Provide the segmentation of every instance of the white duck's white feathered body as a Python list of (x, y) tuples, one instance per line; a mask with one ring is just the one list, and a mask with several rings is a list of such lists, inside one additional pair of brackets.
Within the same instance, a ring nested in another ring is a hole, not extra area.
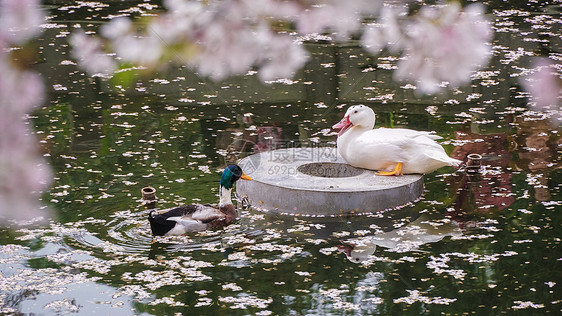
[(337, 149), (339, 153), (350, 165), (361, 168), (383, 171), (391, 171), (395, 169), (398, 163), (402, 163), (401, 168), (401, 173), (428, 173), (446, 165), (457, 166), (462, 162), (449, 157), (441, 145), (434, 140), (441, 138), (429, 132), (425, 132), (398, 128), (380, 128), (374, 129), (375, 117), (373, 110), (363, 105), (357, 105), (349, 108), (343, 120), (334, 127), (342, 129), (337, 140)]

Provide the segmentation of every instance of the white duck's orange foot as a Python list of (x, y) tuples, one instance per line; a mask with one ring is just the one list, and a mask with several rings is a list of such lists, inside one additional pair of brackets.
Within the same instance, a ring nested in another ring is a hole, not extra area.
[(402, 163), (400, 162), (399, 161), (393, 171), (380, 171), (376, 173), (376, 175), (383, 176), (399, 176), (403, 175), (402, 167)]

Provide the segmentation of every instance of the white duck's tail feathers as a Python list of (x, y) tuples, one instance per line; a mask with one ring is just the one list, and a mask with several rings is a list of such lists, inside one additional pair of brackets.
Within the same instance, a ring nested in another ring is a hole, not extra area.
[(434, 160), (440, 161), (446, 164), (455, 167), (459, 167), (462, 162), (461, 160), (455, 159), (450, 157), (445, 154), (428, 152), (427, 154), (426, 152), (426, 156)]
[(403, 135), (406, 137), (411, 138), (424, 137), (428, 138), (432, 140), (442, 139), (442, 137), (438, 135), (435, 134), (435, 132), (419, 131), (411, 131), (413, 132), (407, 135)]
[(442, 137), (438, 135), (434, 134), (436, 133), (432, 131), (433, 132), (427, 132), (427, 137), (433, 140), (443, 139), (442, 138)]
[(463, 162), (463, 161), (457, 159), (451, 158), (450, 158), (452, 162), (450, 165), (455, 167), (459, 167)]

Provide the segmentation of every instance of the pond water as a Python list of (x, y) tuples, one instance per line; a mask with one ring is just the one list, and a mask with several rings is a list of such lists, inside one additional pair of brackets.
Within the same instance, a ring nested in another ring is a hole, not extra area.
[[(184, 67), (141, 79), (130, 86), (114, 86), (102, 78), (89, 78), (72, 63), (66, 38), (76, 25), (95, 32), (101, 23), (114, 15), (147, 15), (160, 7), (152, 2), (77, 3), (49, 6), (51, 20), (40, 41), (42, 62), (38, 67), (49, 87), (49, 101), (31, 117), (42, 148), (53, 169), (55, 182), (42, 198), (55, 215), (48, 226), (3, 228), (0, 240), (0, 314), (126, 314), (333, 315), (390, 314), (402, 315), (469, 314), (558, 314), (562, 311), (560, 234), (561, 130), (551, 125), (549, 116), (529, 109), (517, 81), (532, 54), (548, 53), (560, 60), (560, 0), (542, 4), (513, 1), (508, 6), (501, 1), (486, 3), (496, 32), (490, 65), (475, 75), (470, 86), (434, 96), (418, 96), (411, 85), (391, 81), (396, 56), (370, 56), (353, 44), (339, 46), (318, 42), (306, 44), (312, 59), (294, 79), (262, 84), (254, 72), (219, 83), (200, 78)], [(152, 238), (147, 219), (148, 208), (140, 202), (140, 189), (149, 185), (157, 188), (158, 207), (164, 208), (192, 202), (211, 203), (218, 202), (218, 179), (224, 166), (252, 153), (277, 148), (307, 146), (335, 146), (335, 135), (330, 128), (351, 104), (369, 104), (377, 114), (377, 126), (410, 128), (438, 132), (450, 156), (462, 159), (472, 152), (483, 155), (481, 175), (471, 177), (448, 166), (425, 176), (425, 189), (421, 200), (400, 209), (353, 217), (306, 218), (271, 215), (240, 207), (238, 221), (224, 229), (178, 237)]]

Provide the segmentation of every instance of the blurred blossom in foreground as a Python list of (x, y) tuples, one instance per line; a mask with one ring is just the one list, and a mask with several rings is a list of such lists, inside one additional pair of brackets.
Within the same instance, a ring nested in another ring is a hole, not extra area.
[(116, 63), (113, 59), (102, 51), (103, 42), (100, 39), (86, 35), (83, 31), (78, 31), (71, 34), (70, 42), (73, 47), (72, 54), (75, 59), (79, 62), (82, 68), (92, 75), (105, 74), (111, 73), (117, 68)]
[[(171, 60), (177, 63), (190, 66), (200, 74), (218, 81), (234, 75), (244, 75), (250, 70), (256, 70), (261, 80), (266, 81), (290, 77), (307, 63), (308, 55), (297, 35), (329, 34), (328, 38), (343, 42), (363, 32), (361, 43), (370, 53), (377, 54), (385, 48), (394, 53), (402, 53), (395, 75), (396, 79), (415, 83), (421, 93), (434, 93), (447, 85), (454, 87), (470, 82), (472, 73), (486, 64), (491, 54), (489, 42), (492, 38), (491, 26), (484, 16), (483, 6), (476, 4), (467, 5), (464, 10), (458, 2), (422, 7), (416, 15), (408, 15), (409, 0), (395, 0), (388, 6), (384, 1), (356, 0), (343, 1), (339, 0), (294, 1), (280, 0), (232, 0), (201, 2), (178, 0), (164, 0), (164, 5), (168, 11), (153, 17), (140, 31), (128, 17), (114, 19), (102, 28), (101, 33), (105, 44), (115, 52), (115, 61), (125, 65), (133, 64), (151, 69), (161, 68)], [(80, 42), (94, 41), (87, 38), (73, 40), (75, 54), (89, 72), (108, 66), (110, 62), (101, 57), (101, 42), (89, 43), (97, 49), (86, 50), (80, 46)], [(365, 19), (374, 20), (373, 24), (363, 27), (362, 23)]]
[[(233, 75), (244, 75), (253, 67), (261, 67), (265, 70), (259, 74), (261, 79), (270, 80), (292, 76), (307, 60), (307, 51), (286, 33), (273, 31), (267, 19), (291, 20), (298, 14), (299, 10), (297, 3), (273, 0), (262, 0), (258, 2), (249, 0), (212, 2), (208, 5), (197, 2), (178, 0), (166, 0), (163, 5), (169, 10), (150, 20), (145, 28), (146, 32), (138, 32), (130, 19), (122, 17), (113, 20), (101, 29), (101, 34), (116, 54), (116, 60), (124, 64), (133, 64), (153, 69), (164, 66), (169, 60), (195, 68), (201, 75), (210, 77), (214, 80), (222, 80)], [(81, 62), (82, 67), (89, 72), (100, 71), (104, 68), (110, 69), (108, 58), (101, 50), (102, 43), (79, 33), (72, 42), (74, 54)], [(82, 43), (89, 43), (90, 49), (84, 49)]]
[(464, 11), (458, 2), (452, 2), (444, 5), (432, 7), (428, 6), (422, 7), (418, 14), (411, 19), (404, 19), (404, 10), (393, 8), (385, 8), (381, 14), (380, 24), (368, 27), (362, 38), (363, 45), (369, 52), (377, 53), (386, 46), (391, 52), (403, 51), (403, 57), (398, 61), (395, 79), (414, 82), (422, 93), (435, 93), (447, 82), (452, 88), (470, 82), (471, 74), (486, 64), (490, 56), (490, 47), (488, 43), (492, 38), (493, 33), (490, 25), (484, 17), (484, 9), (481, 5), (475, 4), (468, 5)]
[[(307, 62), (308, 54), (301, 43), (296, 37), (297, 32), (290, 32), (279, 27), (278, 22), (288, 22), (295, 25), (298, 33), (305, 34), (329, 31), (340, 41), (346, 40), (354, 33), (360, 30), (363, 14), (377, 11), (383, 1), (353, 0), (346, 1), (332, 0), (315, 1), (255, 0), (236, 0), (214, 1), (205, 3), (181, 0), (164, 0), (164, 6), (168, 11), (160, 14), (149, 21), (140, 33), (129, 18), (122, 17), (114, 19), (101, 29), (101, 35), (114, 52), (116, 61), (123, 64), (133, 64), (153, 69), (161, 67), (170, 61), (192, 67), (201, 75), (219, 81), (234, 75), (244, 75), (250, 70), (257, 70), (259, 78), (263, 81), (292, 77)], [(101, 58), (101, 43), (88, 44), (97, 50), (84, 50), (80, 43), (93, 41), (79, 34), (77, 39), (72, 41), (74, 54), (86, 71), (92, 73), (109, 64)]]
[(24, 43), (41, 32), (39, 26), (44, 20), (40, 10), (38, 0), (2, 0), (0, 6), (0, 85), (0, 144), (0, 224), (6, 224), (9, 220), (24, 221), (31, 221), (39, 217), (48, 217), (47, 210), (42, 208), (39, 201), (40, 191), (46, 188), (50, 182), (51, 176), (50, 171), (38, 150), (37, 140), (31, 135), (28, 127), (25, 122), (25, 115), (41, 104), (44, 96), (43, 82), (38, 74), (26, 69), (27, 65), (18, 64), (18, 60), (13, 58), (9, 48)]
[(347, 1), (335, 0), (325, 0), (317, 2), (309, 7), (301, 7), (301, 11), (297, 16), (297, 29), (301, 34), (320, 33), (327, 31), (331, 32), (338, 41), (343, 41), (348, 40), (350, 35), (360, 30), (363, 16), (377, 13), (384, 1), (356, 0)]
[(486, 64), (490, 56), (490, 47), (488, 43), (492, 38), (492, 32), (490, 26), (484, 17), (484, 8), (477, 4), (468, 5), (463, 13), (459, 2), (453, 2), (438, 8), (424, 7), (420, 10), (418, 19), (410, 26), (408, 31), (410, 39), (405, 45), (406, 59), (399, 62), (396, 77), (401, 80), (413, 80), (417, 82), (422, 92), (429, 93), (437, 92), (442, 81), (448, 82), (453, 87), (470, 82), (471, 74)]
[(400, 19), (405, 19), (406, 11), (404, 7), (385, 7), (380, 11), (379, 22), (380, 23), (367, 25), (363, 34), (361, 41), (364, 48), (369, 52), (376, 55), (380, 53), (385, 48), (394, 53), (400, 52), (405, 47), (403, 42), (407, 39), (402, 33), (402, 29), (400, 25)]
[(547, 58), (534, 58), (532, 64), (532, 68), (529, 75), (522, 79), (521, 82), (524, 88), (530, 95), (531, 100), (530, 105), (540, 111), (546, 111), (550, 110), (558, 112), (553, 114), (553, 118), (558, 121), (554, 123), (559, 126), (562, 125), (561, 118), (561, 113), (562, 80), (556, 72), (556, 67), (560, 68), (561, 64), (556, 64)]
[(39, 27), (44, 21), (44, 16), (39, 6), (39, 0), (2, 0), (0, 6), (0, 36), (1, 38), (15, 44), (21, 44), (40, 33), (41, 31)]

